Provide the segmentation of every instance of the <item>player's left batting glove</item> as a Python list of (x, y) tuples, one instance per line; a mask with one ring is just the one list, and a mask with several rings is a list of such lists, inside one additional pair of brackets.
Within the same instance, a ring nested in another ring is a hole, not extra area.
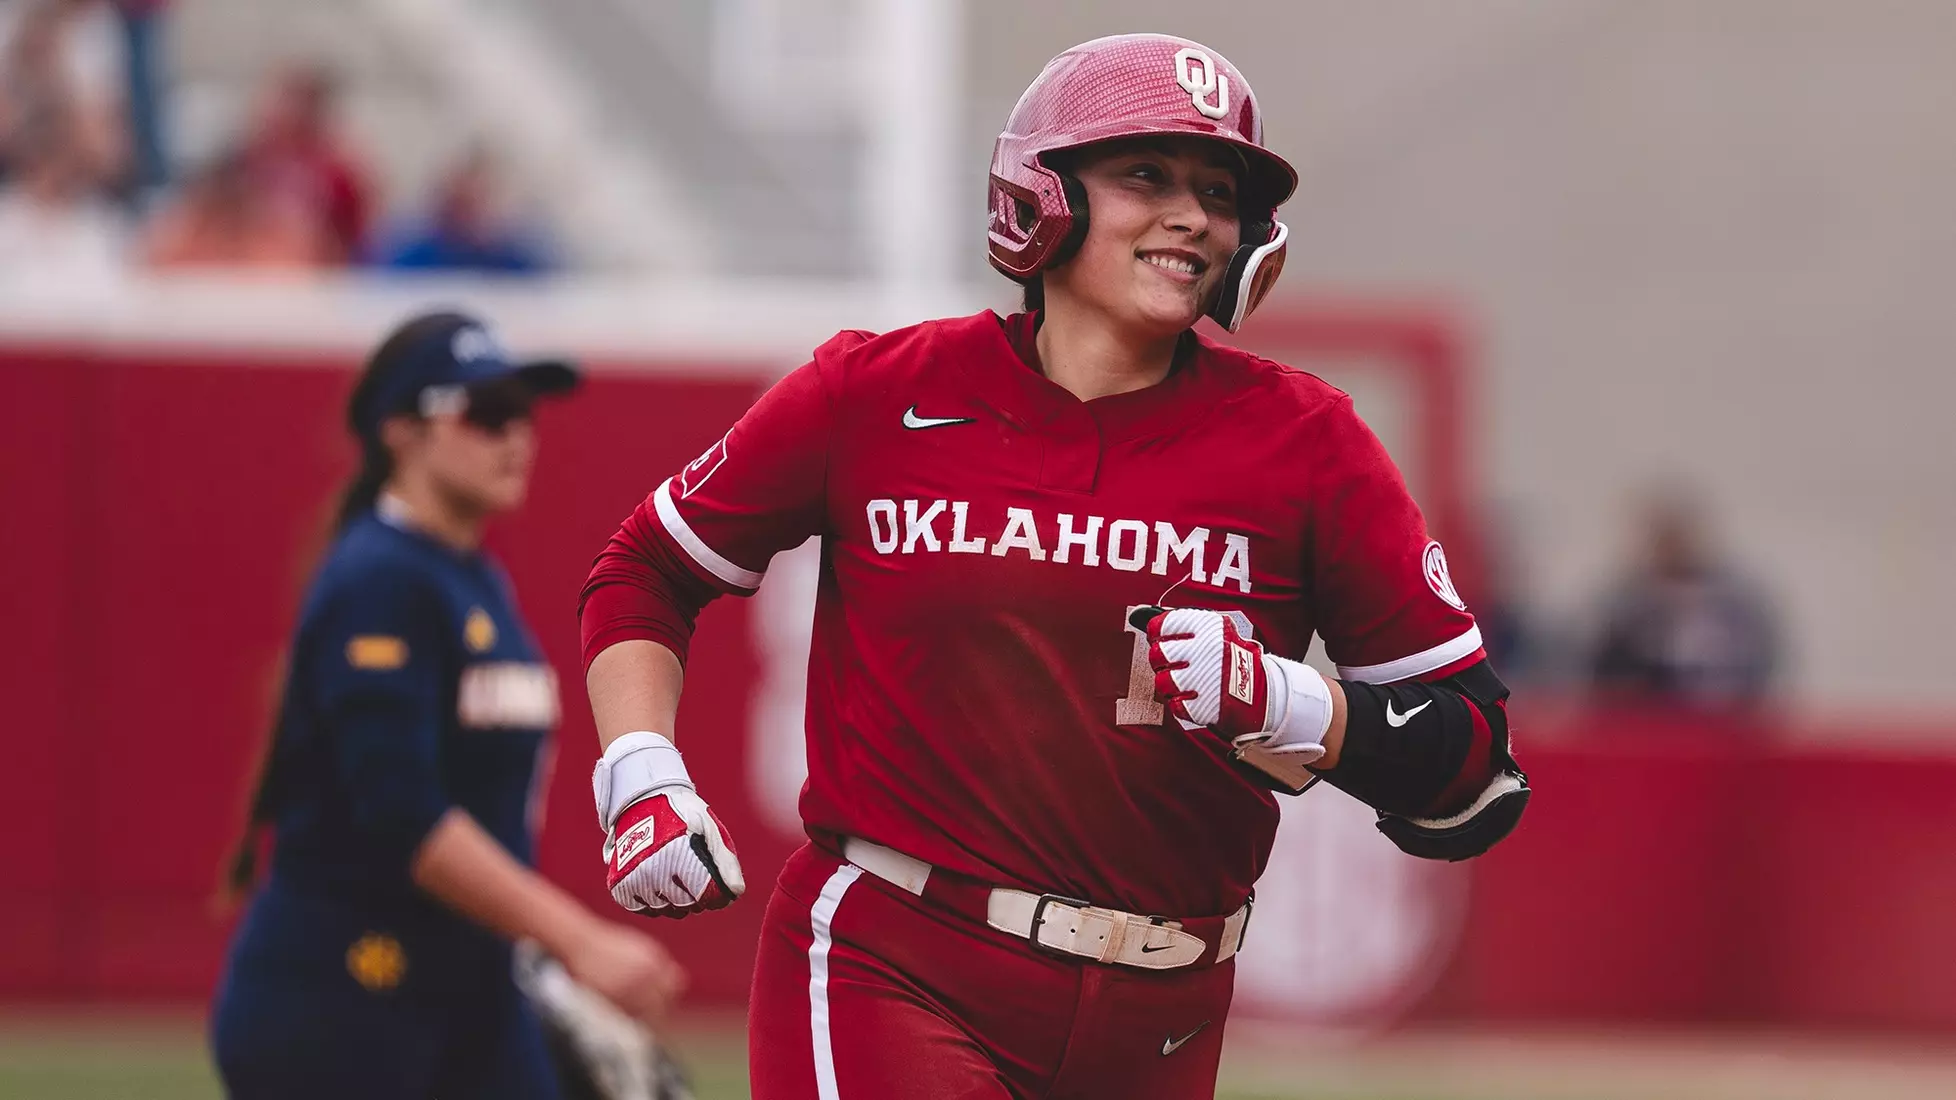
[(724, 907), (745, 891), (744, 877), (725, 828), (696, 792), (677, 749), (668, 738), (653, 732), (633, 732), (612, 741), (597, 764), (593, 779), (597, 808), (606, 836), (603, 852), (607, 868), (607, 884), (615, 900), (626, 909), (661, 916), (683, 917), (692, 913)]
[(1332, 719), (1332, 698), (1321, 675), (1307, 665), (1268, 654), (1253, 638), (1253, 628), (1242, 612), (1144, 607), (1133, 613), (1133, 624), (1147, 633), (1158, 695), (1185, 727), (1206, 727), (1232, 744), (1237, 759), (1257, 767), (1294, 791), (1307, 786), (1315, 777), (1306, 767), (1324, 756), (1322, 741)]

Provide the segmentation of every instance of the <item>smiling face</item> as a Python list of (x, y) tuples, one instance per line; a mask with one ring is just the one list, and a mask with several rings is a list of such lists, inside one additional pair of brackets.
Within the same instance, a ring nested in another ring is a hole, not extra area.
[(1171, 137), (1124, 140), (1093, 146), (1077, 154), (1064, 169), (1081, 182), (1090, 212), (1088, 233), (1075, 257), (1044, 274), (1047, 309), (1083, 308), (1099, 312), (1140, 336), (1173, 336), (1193, 325), (1215, 299), (1227, 266), (1240, 241), (1238, 158), (1226, 144), (1196, 138)]

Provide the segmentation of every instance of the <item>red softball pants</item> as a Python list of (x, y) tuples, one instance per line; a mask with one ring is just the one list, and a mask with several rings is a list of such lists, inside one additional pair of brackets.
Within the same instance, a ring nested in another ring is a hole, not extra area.
[(770, 899), (759, 944), (749, 1018), (752, 1095), (758, 1100), (1000, 1100), (1011, 1098), (1164, 1100), (1213, 1097), (1235, 963), (1151, 972), (1054, 954), (884, 881), (824, 849), (807, 844), (790, 858)]

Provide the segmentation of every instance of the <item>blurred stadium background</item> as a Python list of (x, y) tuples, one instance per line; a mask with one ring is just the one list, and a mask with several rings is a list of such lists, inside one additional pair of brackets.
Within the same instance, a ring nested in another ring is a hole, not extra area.
[[(0, 1097), (214, 1097), (199, 1028), (229, 925), (209, 902), (268, 710), (301, 581), (324, 536), (329, 493), (352, 463), (337, 416), (361, 353), (404, 313), (451, 302), (485, 311), (518, 347), (577, 353), (596, 369), (587, 394), (547, 413), (534, 502), (496, 538), (559, 670), (575, 668), (574, 596), (589, 558), (623, 513), (829, 333), (1012, 303), (983, 260), (983, 171), (997, 126), (1046, 57), (1096, 34), (1158, 29), (1204, 40), (1243, 67), (1270, 108), (1270, 141), (1302, 168), (1287, 277), (1242, 340), (1346, 386), (1406, 468), (1513, 685), (1520, 755), (1541, 791), (1521, 833), (1474, 865), (1430, 868), (1398, 857), (1350, 800), (1321, 791), (1290, 808), (1242, 967), (1226, 1077), (1232, 1096), (1423, 1100), (1475, 1097), (1952, 1097), (1956, 1085), (1956, 682), (1948, 674), (1956, 511), (1949, 288), (1956, 283), (1956, 8), (1939, 0), (1239, 0), (1201, 5), (1131, 0), (0, 0), (0, 792)], [(704, 616), (686, 703), (689, 756), (762, 880), (793, 845), (796, 774), (764, 771), (756, 744), (797, 741), (813, 562), (805, 549), (754, 601), (723, 601)], [(711, 1096), (741, 1096), (740, 1015), (758, 903), (668, 929), (696, 984), (680, 1037)], [(541, 851), (549, 873), (602, 903), (584, 778), (596, 745), (573, 691)]]

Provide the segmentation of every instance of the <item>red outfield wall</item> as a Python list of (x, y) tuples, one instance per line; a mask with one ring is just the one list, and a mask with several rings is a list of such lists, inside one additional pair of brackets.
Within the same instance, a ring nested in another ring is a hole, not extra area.
[[(350, 376), (342, 359), (265, 361), (258, 370), (186, 353), (116, 356), (20, 347), (0, 352), (0, 627), (0, 794), (6, 808), (0, 854), (0, 998), (198, 999), (213, 986), (228, 925), (209, 905), (222, 852), (234, 834), (308, 563), (323, 542), (332, 493), (351, 460), (337, 421)], [(1587, 737), (1530, 739), (1531, 708), (1517, 703), (1525, 763), (1540, 789), (1522, 832), (1474, 866), (1462, 933), (1441, 981), (1413, 1010), (1427, 1019), (1736, 1021), (1956, 1031), (1956, 759), (1780, 750), (1734, 729), (1696, 729), (1665, 716), (1541, 715), (1536, 729), (1583, 729)], [(657, 480), (698, 453), (758, 394), (762, 378), (715, 367), (698, 374), (598, 372), (581, 398), (548, 410), (533, 503), (495, 538), (545, 648), (570, 686), (541, 857), (546, 870), (595, 906), (604, 905), (587, 776), (596, 746), (576, 686), (575, 595), (589, 560), (615, 524)], [(693, 771), (735, 833), (753, 882), (767, 883), (796, 838), (767, 823), (742, 755), (758, 656), (750, 602), (723, 599), (703, 616), (681, 719)], [(719, 915), (657, 926), (693, 970), (698, 1000), (740, 1004), (762, 906), (759, 896)]]

